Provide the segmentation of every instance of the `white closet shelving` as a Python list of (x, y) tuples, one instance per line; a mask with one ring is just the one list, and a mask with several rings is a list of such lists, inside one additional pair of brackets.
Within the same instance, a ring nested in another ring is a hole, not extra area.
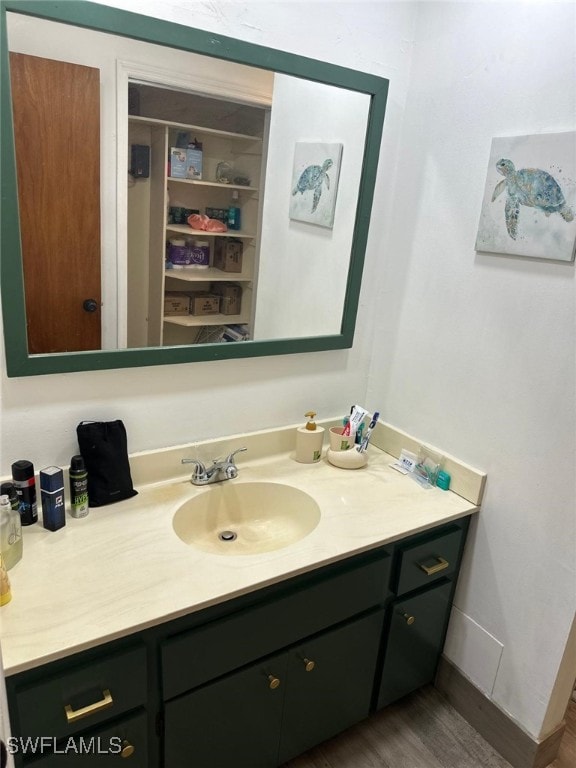
[[(257, 273), (261, 186), (264, 141), (262, 137), (224, 131), (197, 125), (131, 115), (129, 119), (129, 144), (143, 144), (150, 147), (150, 175), (148, 179), (138, 179), (131, 184), (128, 197), (128, 301), (129, 313), (128, 330), (129, 346), (155, 346), (197, 343), (208, 327), (242, 323), (250, 327), (253, 320)], [(212, 283), (223, 281), (238, 283), (242, 289), (241, 313), (237, 315), (214, 314), (206, 315), (169, 316), (164, 314), (164, 297), (166, 291), (184, 292), (209, 291)], [(206, 208), (227, 209), (231, 206), (240, 208), (241, 229), (218, 233), (193, 229), (186, 224), (168, 223), (169, 207), (180, 207), (206, 213)], [(178, 134), (187, 134), (190, 140), (202, 143), (203, 163), (201, 180), (174, 178), (168, 175), (170, 148), (177, 146)], [(169, 240), (176, 237), (207, 241), (210, 247), (210, 267), (206, 269), (184, 268), (180, 269), (166, 268), (166, 246)], [(242, 241), (243, 247), (242, 269), (239, 273), (223, 271), (212, 266), (216, 239), (224, 237)], [(217, 168), (222, 163), (228, 164), (236, 177), (248, 179), (250, 184), (224, 183), (217, 180)], [(143, 269), (148, 276), (145, 318), (141, 307), (146, 289), (143, 279), (133, 278), (134, 291), (129, 288), (133, 273), (140, 274)]]

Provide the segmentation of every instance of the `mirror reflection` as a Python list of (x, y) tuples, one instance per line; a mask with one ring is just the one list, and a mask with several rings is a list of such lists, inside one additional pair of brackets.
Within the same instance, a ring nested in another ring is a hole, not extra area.
[(328, 336), (341, 333), (371, 96), (353, 90), (47, 20), (8, 13), (8, 29), (29, 353), (34, 354), (99, 349), (135, 349)]

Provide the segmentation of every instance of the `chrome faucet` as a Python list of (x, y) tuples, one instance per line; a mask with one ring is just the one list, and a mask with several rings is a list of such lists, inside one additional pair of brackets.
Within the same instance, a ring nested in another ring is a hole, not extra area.
[(218, 459), (214, 460), (211, 466), (207, 468), (202, 461), (194, 459), (181, 459), (182, 464), (195, 464), (195, 468), (192, 474), (191, 479), (192, 484), (202, 486), (238, 477), (238, 469), (234, 461), (234, 457), (237, 453), (246, 451), (247, 447), (242, 447), (232, 452), (223, 460)]

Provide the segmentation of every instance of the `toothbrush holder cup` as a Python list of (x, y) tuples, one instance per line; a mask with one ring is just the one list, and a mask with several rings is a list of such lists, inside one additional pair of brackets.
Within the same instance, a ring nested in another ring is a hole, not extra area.
[(344, 427), (331, 427), (329, 431), (330, 449), (334, 451), (345, 451), (351, 449), (353, 446), (353, 441), (350, 436), (345, 436), (342, 434)]

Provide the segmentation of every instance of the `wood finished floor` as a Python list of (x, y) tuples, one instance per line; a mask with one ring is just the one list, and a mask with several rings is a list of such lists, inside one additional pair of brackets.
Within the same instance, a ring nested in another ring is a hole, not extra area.
[[(356, 726), (287, 763), (282, 768), (512, 768), (509, 764), (455, 711), (434, 687), (428, 686), (421, 690), (382, 710)], [(550, 768), (576, 768), (576, 704), (571, 704), (567, 717), (567, 726), (559, 755)]]

